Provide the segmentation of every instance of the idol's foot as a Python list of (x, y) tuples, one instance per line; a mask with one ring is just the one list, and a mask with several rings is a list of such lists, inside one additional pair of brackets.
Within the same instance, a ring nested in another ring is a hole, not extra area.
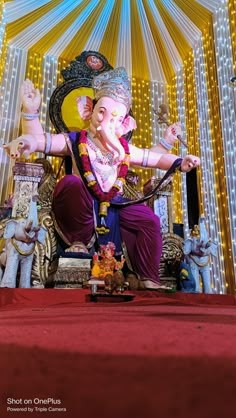
[(154, 290), (162, 292), (174, 292), (174, 289), (171, 287), (163, 285), (161, 285), (151, 280), (147, 279), (143, 279), (142, 282), (146, 290)]
[(70, 247), (65, 250), (65, 252), (69, 252), (82, 253), (88, 254), (89, 252), (85, 244), (84, 243), (77, 241), (79, 242), (74, 242)]

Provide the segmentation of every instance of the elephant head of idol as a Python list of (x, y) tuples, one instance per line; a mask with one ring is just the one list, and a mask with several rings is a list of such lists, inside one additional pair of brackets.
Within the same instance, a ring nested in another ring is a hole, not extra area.
[(85, 120), (90, 119), (90, 125), (89, 130), (93, 138), (96, 139), (96, 142), (101, 144), (101, 147), (108, 151), (116, 153), (121, 162), (124, 158), (124, 150), (119, 140), (120, 137), (132, 130), (136, 128), (136, 122), (129, 114), (131, 103), (131, 91), (130, 84), (125, 68), (121, 67), (104, 73), (103, 73), (93, 79), (93, 86), (95, 97), (95, 106), (91, 97), (81, 97), (77, 99), (78, 110), (81, 117)]

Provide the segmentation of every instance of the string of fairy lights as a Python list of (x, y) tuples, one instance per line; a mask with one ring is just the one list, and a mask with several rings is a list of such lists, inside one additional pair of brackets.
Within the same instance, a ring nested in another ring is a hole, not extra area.
[[(143, 80), (138, 80), (134, 78), (132, 80), (132, 111), (137, 124), (137, 129), (134, 130), (132, 138), (132, 143), (136, 146), (142, 148), (149, 148), (152, 144), (152, 132), (151, 128), (152, 112), (151, 108), (150, 91), (150, 82)], [(138, 168), (131, 169), (138, 175), (139, 179), (139, 187), (142, 189), (144, 185), (150, 178), (154, 174), (154, 170)]]
[[(186, 239), (189, 235), (189, 222), (188, 217), (187, 198), (186, 200), (187, 192), (186, 175), (181, 175), (181, 179), (179, 179), (178, 183), (181, 187), (181, 190), (178, 190), (177, 197), (179, 201), (179, 206), (178, 217), (176, 217), (176, 222), (183, 223), (184, 235)], [(181, 124), (182, 131), (182, 135), (186, 143), (186, 122), (185, 117), (186, 113), (185, 109), (184, 90), (184, 76), (183, 71), (181, 68), (176, 74), (176, 103), (178, 111), (178, 120)], [(183, 158), (187, 153), (186, 149), (182, 143), (178, 144), (180, 149), (179, 155)], [(174, 189), (175, 191), (177, 188), (177, 184)], [(176, 202), (175, 207), (178, 206)]]
[(225, 293), (224, 259), (222, 249), (222, 241), (220, 229), (219, 214), (219, 210), (217, 198), (217, 189), (215, 175), (214, 159), (212, 138), (209, 120), (209, 109), (208, 105), (209, 101), (206, 76), (204, 69), (205, 65), (204, 52), (202, 40), (199, 40), (194, 52), (194, 66), (196, 85), (199, 127), (199, 142), (201, 161), (201, 187), (203, 198), (203, 205), (204, 215), (206, 219), (206, 225), (210, 238), (217, 243), (218, 257), (212, 257), (212, 261), (210, 265), (210, 270), (215, 293)]
[(229, 287), (229, 291), (233, 292), (235, 287), (234, 280), (234, 271), (232, 253), (232, 246), (230, 232), (230, 226), (228, 221), (229, 217), (229, 211), (227, 197), (227, 192), (226, 177), (225, 164), (223, 142), (224, 144), (224, 137), (222, 129), (220, 110), (221, 103), (219, 95), (218, 78), (218, 71), (215, 50), (216, 37), (214, 36), (213, 29), (213, 25), (209, 25), (209, 27), (204, 30), (202, 39), (203, 41), (205, 65), (205, 72), (207, 80), (209, 116), (208, 116), (210, 125), (212, 141), (212, 145), (214, 156), (214, 172), (216, 181), (215, 185), (216, 191), (216, 196), (218, 204), (217, 208), (220, 227), (220, 234), (219, 238), (224, 258), (224, 269), (226, 280), (226, 287)]
[[(60, 69), (58, 61), (56, 57), (47, 55), (43, 56), (34, 52), (30, 50), (28, 54), (28, 64), (27, 66), (28, 70), (27, 74), (27, 78), (34, 81), (35, 87), (39, 88), (41, 93), (40, 119), (41, 124), (44, 132), (48, 132), (52, 133), (55, 132), (55, 129), (50, 121), (48, 109), (51, 96), (57, 85), (63, 81), (62, 76), (60, 79)], [(54, 172), (58, 173), (59, 168), (61, 165), (61, 159), (56, 157), (49, 156), (47, 157), (52, 165)], [(62, 67), (64, 68), (69, 64), (65, 60)], [(34, 159), (33, 155), (30, 159)], [(39, 68), (42, 70), (39, 73)], [(39, 154), (40, 158), (42, 156)]]
[[(175, 223), (182, 223), (182, 219), (181, 198), (181, 186), (180, 173), (176, 173), (173, 179), (173, 218)], [(167, 99), (169, 114), (169, 123), (177, 122), (179, 118), (177, 106), (177, 94), (176, 75), (172, 80), (172, 81), (167, 87), (167, 91), (168, 101)], [(179, 145), (177, 141), (176, 141), (175, 145), (171, 152), (179, 155)]]
[(150, 83), (151, 89), (151, 97), (150, 116), (152, 123), (151, 125), (152, 129), (152, 141), (151, 145), (157, 145), (160, 140), (163, 136), (166, 126), (165, 124), (158, 124), (157, 121), (157, 117), (155, 113), (155, 111), (159, 111), (159, 109), (160, 105), (169, 103), (168, 102), (168, 98), (166, 84), (157, 82), (152, 82)]
[[(234, 274), (236, 278), (236, 182), (236, 166), (235, 162), (236, 148), (236, 138), (235, 134), (236, 122), (236, 115), (234, 107), (234, 92), (230, 82), (234, 69), (229, 18), (228, 13), (228, 2), (226, 0), (216, 12), (214, 16), (214, 24), (215, 46), (218, 78), (220, 101), (220, 105), (222, 129), (224, 139), (223, 143), (227, 190), (225, 198), (228, 202), (229, 212), (229, 217), (228, 221), (230, 225), (232, 248), (234, 264)], [(233, 27), (234, 37), (236, 29)]]
[[(4, 143), (8, 143), (19, 135), (20, 113), (19, 111), (20, 107), (20, 94), (19, 87), (24, 79), (25, 74), (26, 52), (13, 47), (7, 47), (6, 59), (4, 61), (4, 69), (2, 81), (0, 88), (1, 110), (2, 118), (1, 116), (0, 123), (1, 141)], [(12, 168), (13, 162), (7, 157), (5, 152), (1, 149), (2, 153), (1, 158), (1, 169), (0, 188), (5, 199), (12, 191)]]
[(4, 4), (3, 0), (1, 0), (0, 3), (0, 55), (1, 59), (0, 68), (0, 81), (2, 76), (3, 70), (3, 64), (4, 60), (3, 57), (5, 53), (6, 47), (5, 49), (6, 43), (6, 35), (5, 30), (6, 24), (5, 11)]
[[(234, 69), (234, 73), (233, 76), (235, 76), (236, 74), (236, 5), (234, 0), (229, 0), (228, 5), (229, 20), (231, 35), (231, 41), (233, 56)], [(235, 101), (235, 112), (236, 110), (236, 99)]]

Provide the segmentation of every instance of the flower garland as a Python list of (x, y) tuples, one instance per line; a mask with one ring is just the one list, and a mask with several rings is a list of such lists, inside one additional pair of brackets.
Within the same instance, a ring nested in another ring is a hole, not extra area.
[(86, 179), (87, 184), (95, 198), (99, 201), (99, 213), (101, 224), (97, 226), (96, 230), (101, 235), (105, 234), (109, 232), (109, 228), (106, 227), (105, 219), (110, 202), (120, 191), (125, 183), (125, 178), (127, 174), (129, 166), (130, 155), (129, 148), (128, 144), (125, 138), (119, 138), (119, 140), (124, 149), (125, 153), (125, 157), (121, 164), (118, 176), (114, 183), (109, 192), (104, 192), (101, 188), (93, 172), (87, 148), (87, 138), (86, 131), (82, 130), (80, 133), (79, 144), (78, 146), (80, 159), (84, 178)]

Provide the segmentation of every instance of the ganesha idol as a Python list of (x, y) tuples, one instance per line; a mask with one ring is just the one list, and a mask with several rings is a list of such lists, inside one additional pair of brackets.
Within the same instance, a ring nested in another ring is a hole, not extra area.
[[(55, 189), (53, 204), (53, 210), (56, 227), (68, 251), (73, 250), (75, 243), (80, 243), (80, 251), (88, 252), (94, 244), (98, 246), (113, 242), (116, 248), (116, 255), (120, 255), (122, 251), (122, 244), (124, 242), (134, 271), (144, 287), (148, 289), (162, 289), (158, 273), (160, 259), (162, 251), (162, 243), (159, 219), (150, 208), (143, 204), (116, 205), (124, 201), (123, 187), (129, 166), (161, 169), (168, 170), (179, 157), (169, 153), (182, 130), (178, 122), (169, 126), (160, 142), (151, 148), (142, 149), (128, 143), (124, 136), (130, 131), (136, 128), (135, 119), (130, 115), (131, 101), (131, 85), (127, 74), (124, 68), (120, 67), (100, 74), (93, 79), (94, 101), (89, 97), (81, 97), (77, 102), (78, 110), (82, 119), (90, 121), (88, 130), (77, 132), (53, 134), (44, 133), (39, 120), (40, 93), (29, 79), (24, 82), (22, 88), (22, 136), (3, 146), (10, 157), (16, 159), (22, 156), (28, 158), (32, 152), (42, 152), (46, 154), (71, 156), (73, 161), (73, 174), (64, 176), (58, 183)], [(188, 172), (200, 164), (199, 157), (188, 155), (181, 159), (180, 171)]]
[(98, 279), (98, 285), (100, 280), (104, 283), (105, 287), (105, 291), (111, 294), (115, 291), (118, 293), (122, 293), (128, 284), (125, 280), (122, 270), (125, 260), (123, 256), (121, 256), (121, 261), (117, 260), (114, 256), (115, 250), (115, 245), (111, 242), (108, 243), (100, 246), (99, 257), (97, 253), (93, 254), (93, 264), (91, 272), (91, 277), (94, 279)]

